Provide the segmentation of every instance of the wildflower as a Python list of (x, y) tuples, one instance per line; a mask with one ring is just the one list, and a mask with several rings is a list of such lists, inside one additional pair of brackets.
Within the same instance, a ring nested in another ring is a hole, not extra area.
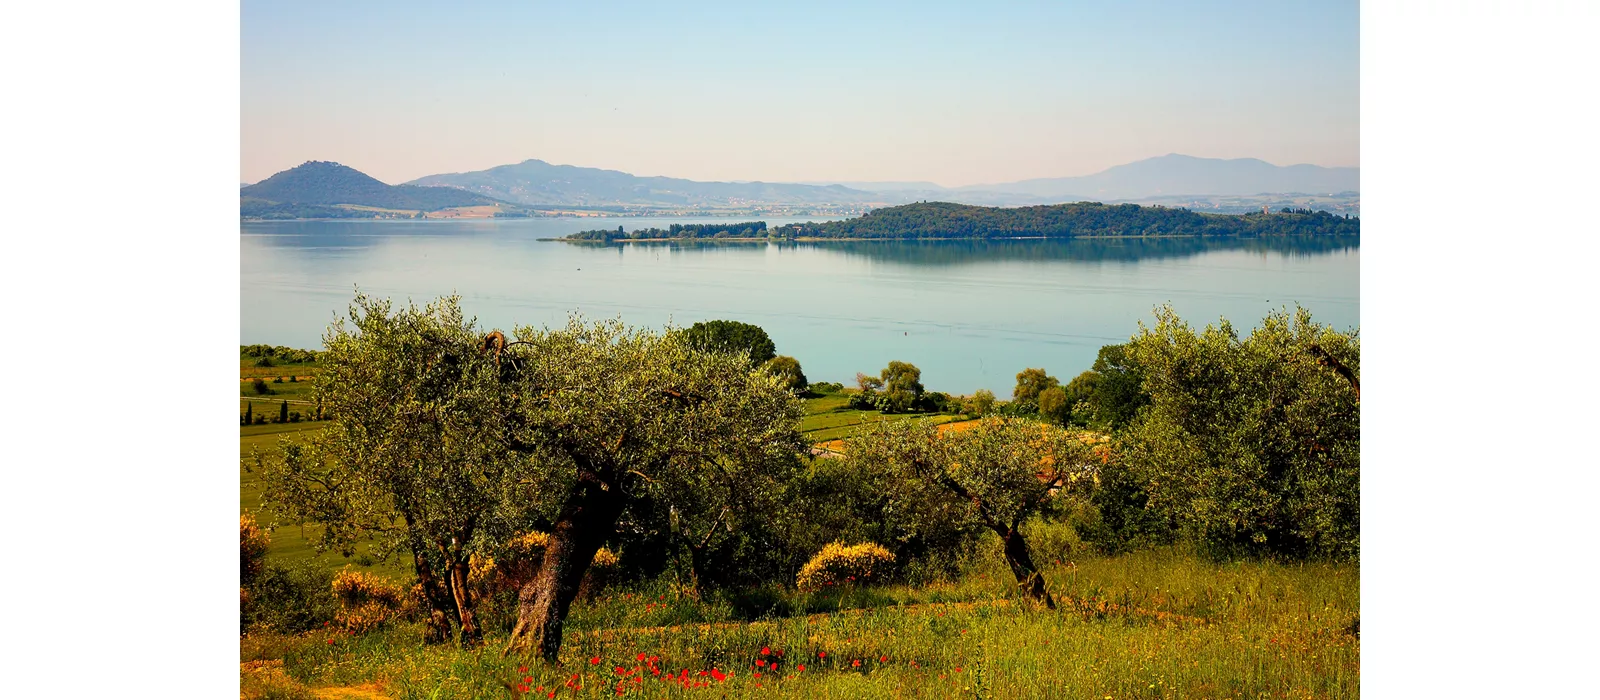
[(754, 675), (754, 677), (759, 679), (762, 675), (760, 671), (755, 671), (753, 675)]
[(523, 667), (519, 667), (519, 672), (524, 673), (526, 673), (528, 669), (527, 668), (526, 666), (521, 666)]
[(529, 688), (525, 685), (519, 685), (518, 688), (519, 691), (524, 693), (528, 692)]
[(766, 661), (759, 659), (755, 662), (755, 667), (761, 667), (765, 666)]
[(769, 655), (771, 652), (770, 648), (764, 646), (761, 650), (761, 655)]
[(797, 666), (797, 671), (802, 673), (805, 669), (805, 665), (802, 663)]
[(963, 670), (961, 666), (958, 666), (954, 669), (956, 673), (960, 673)]
[(819, 652), (818, 654), (818, 658), (824, 658), (826, 657), (826, 653), (824, 652)]
[(643, 652), (636, 654), (636, 660), (642, 662), (646, 660), (646, 656)]
[(713, 678), (719, 682), (721, 682), (725, 680), (727, 676), (724, 673), (717, 669), (713, 668), (710, 673)]
[(616, 666), (613, 671), (618, 675), (625, 675), (626, 670), (620, 666)]
[(532, 683), (533, 679), (531, 676), (525, 676), (523, 679), (523, 683), (527, 684), (528, 683)]
[(854, 667), (858, 667), (861, 665), (861, 661), (858, 659), (852, 661), (852, 666)]

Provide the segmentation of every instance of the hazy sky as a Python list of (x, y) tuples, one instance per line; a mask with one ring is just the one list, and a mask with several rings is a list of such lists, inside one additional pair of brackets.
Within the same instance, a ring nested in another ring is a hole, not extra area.
[(500, 2), (496, 3), (312, 2), (246, 0), (242, 7), (242, 182), (253, 182), (308, 160), (337, 160), (392, 184), (434, 173), (475, 170), (528, 159), (704, 180), (929, 180), (948, 186), (1092, 173), (1113, 165), (1172, 152), (1208, 157), (1254, 157), (1278, 164), (1359, 165), (1358, 2), (1222, 2), (858, 3), (804, 2), (785, 7), (753, 2)]

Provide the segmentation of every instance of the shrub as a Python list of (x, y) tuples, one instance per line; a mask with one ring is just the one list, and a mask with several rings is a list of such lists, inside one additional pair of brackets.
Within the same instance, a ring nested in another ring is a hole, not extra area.
[(272, 630), (288, 633), (296, 633), (318, 628), (333, 620), (338, 608), (334, 598), (328, 595), (331, 574), (309, 562), (303, 562), (290, 566), (266, 564), (248, 588), (241, 589), (241, 629)]
[(335, 623), (351, 631), (368, 631), (383, 626), (400, 612), (406, 595), (400, 587), (381, 577), (369, 573), (346, 568), (332, 578), (330, 586), (339, 605), (339, 609), (334, 618)]
[(879, 545), (869, 542), (848, 546), (834, 542), (827, 545), (800, 569), (797, 579), (797, 586), (802, 590), (820, 590), (826, 587), (855, 584), (860, 585), (872, 582), (895, 561), (894, 555)]
[(257, 367), (263, 367), (263, 368), (276, 366), (275, 365), (270, 356), (263, 356), (253, 364)]
[(274, 383), (283, 383), (283, 377), (279, 376), (281, 377), (274, 377), (273, 382)]
[(265, 556), (270, 544), (270, 536), (259, 527), (252, 516), (246, 514), (239, 517), (240, 539), (240, 577), (241, 595), (245, 594), (243, 588), (251, 585), (263, 569)]
[(271, 389), (264, 380), (260, 378), (253, 379), (252, 386), (253, 390), (259, 395), (268, 395), (274, 392)]

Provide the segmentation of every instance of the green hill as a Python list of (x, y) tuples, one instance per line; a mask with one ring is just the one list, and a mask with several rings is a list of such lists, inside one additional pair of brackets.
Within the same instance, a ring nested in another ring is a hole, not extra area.
[(1023, 237), (1343, 235), (1359, 235), (1360, 220), (1307, 209), (1233, 215), (1195, 213), (1185, 209), (1143, 206), (1131, 204), (1108, 205), (1091, 202), (1010, 208), (972, 206), (945, 202), (928, 202), (878, 209), (860, 217), (828, 222), (786, 225), (771, 229), (776, 237), (849, 238), (996, 238)]
[(450, 187), (434, 187), (407, 185), (389, 185), (347, 166), (325, 161), (310, 161), (294, 168), (280, 172), (263, 181), (240, 189), (242, 216), (253, 216), (250, 211), (266, 214), (268, 218), (298, 211), (311, 212), (310, 216), (322, 217), (329, 215), (328, 208), (337, 205), (351, 205), (384, 209), (433, 211), (455, 207), (507, 204), (499, 200)]

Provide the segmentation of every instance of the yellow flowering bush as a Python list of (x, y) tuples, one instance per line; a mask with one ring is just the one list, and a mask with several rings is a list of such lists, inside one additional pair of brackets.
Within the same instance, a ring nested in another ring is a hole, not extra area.
[[(265, 556), (270, 544), (270, 535), (260, 528), (252, 516), (246, 514), (239, 517), (240, 539), (240, 582), (241, 588), (248, 586), (263, 569)], [(241, 591), (241, 600), (246, 595)]]
[(865, 584), (877, 579), (895, 560), (894, 555), (880, 545), (869, 542), (848, 546), (835, 542), (827, 545), (802, 567), (797, 577), (797, 585), (802, 590), (819, 590), (845, 585)]
[(379, 576), (346, 568), (334, 577), (332, 584), (333, 593), (339, 604), (339, 610), (335, 617), (335, 622), (344, 628), (354, 631), (367, 631), (383, 625), (398, 614), (403, 605), (406, 594), (400, 587)]

